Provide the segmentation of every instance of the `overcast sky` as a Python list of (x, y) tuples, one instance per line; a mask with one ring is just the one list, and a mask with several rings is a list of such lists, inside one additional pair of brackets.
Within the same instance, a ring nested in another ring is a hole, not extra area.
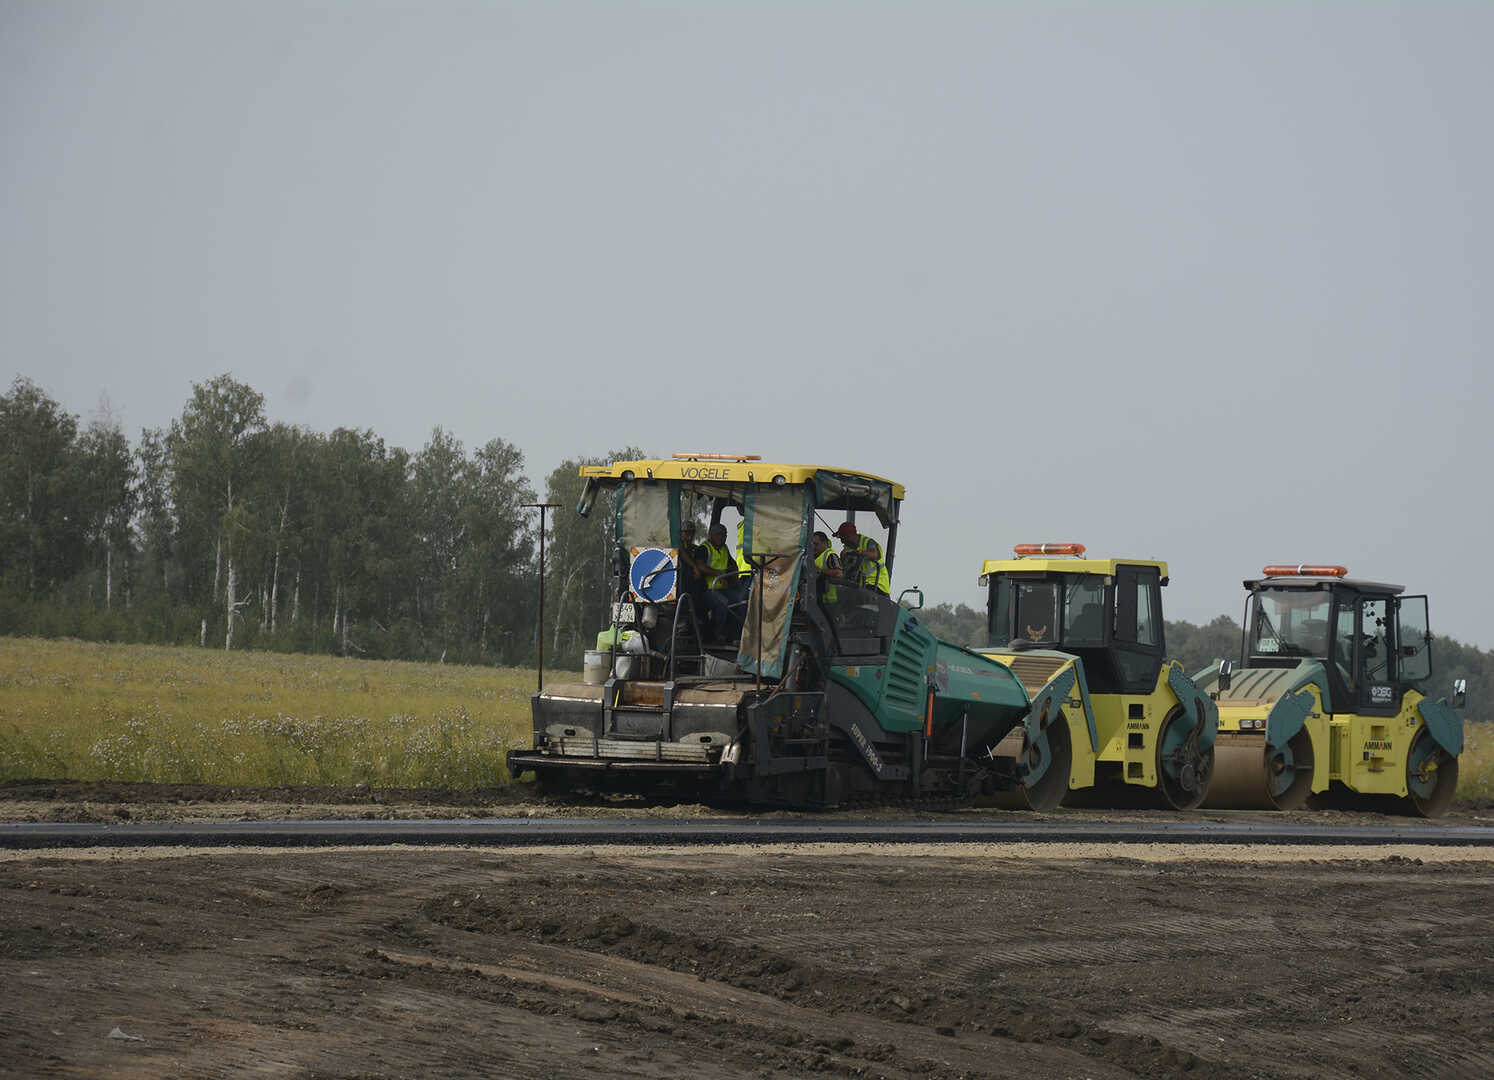
[(1460, 3), (562, 3), (0, 0), (0, 376), (26, 375), (85, 421), (106, 397), (130, 437), (179, 415), (192, 384), (226, 371), (265, 394), (270, 418), (316, 429), (363, 427), (415, 452), (440, 424), (472, 449), (497, 436), (521, 447), (536, 485), (564, 458), (634, 443), (662, 456), (694, 448), (862, 468), (908, 485), (894, 583), (925, 586), (929, 600), (979, 604), (978, 564), (1022, 541), (1081, 540), (1095, 553), (1169, 559), (1168, 616), (1198, 622), (1242, 609), (1240, 582), (1269, 562), (1325, 561), (1430, 594), (1434, 630), (1493, 647), (1488, 568), (1494, 433), (1492, 380), (1494, 3)]

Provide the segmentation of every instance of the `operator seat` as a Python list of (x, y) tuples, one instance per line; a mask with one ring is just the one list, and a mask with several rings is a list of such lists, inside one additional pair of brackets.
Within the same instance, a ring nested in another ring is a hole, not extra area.
[(1099, 644), (1103, 639), (1103, 610), (1100, 604), (1090, 602), (1083, 605), (1076, 616), (1071, 622), (1065, 637), (1075, 643), (1086, 644)]

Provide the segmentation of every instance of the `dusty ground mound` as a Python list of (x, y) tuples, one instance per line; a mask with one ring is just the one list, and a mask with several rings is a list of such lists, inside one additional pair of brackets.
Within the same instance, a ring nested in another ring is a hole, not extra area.
[(1485, 975), (1494, 953), (1494, 862), (1309, 857), (1293, 862), (1022, 857), (1005, 853), (618, 851), (564, 853), (389, 849), (126, 857), (18, 857), (0, 861), (0, 978), (4, 983), (2, 1072), (176, 1076), (688, 1078), (823, 1075), (896, 1078), (1203, 1077), (1322, 1080), (1366, 1076), (1484, 1077), (1494, 1071), (1485, 1036), (1494, 994)]

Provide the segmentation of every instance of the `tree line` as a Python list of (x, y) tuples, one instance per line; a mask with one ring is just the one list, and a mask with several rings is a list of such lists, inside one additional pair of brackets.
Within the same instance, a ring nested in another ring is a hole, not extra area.
[[(133, 447), (114, 418), (104, 414), (83, 425), (24, 376), (0, 399), (0, 633), (390, 657), (525, 665), (535, 659), (538, 590), (536, 494), (526, 477), (522, 451), (499, 437), (470, 452), (439, 426), (417, 452), (389, 446), (373, 431), (341, 428), (325, 434), (268, 420), (262, 395), (227, 374), (193, 386), (181, 413), (167, 427), (144, 430)], [(564, 462), (550, 475), (544, 501), (563, 504), (551, 518), (547, 652), (578, 662), (580, 643), (593, 638), (605, 607), (605, 583), (591, 579), (606, 550), (606, 522), (575, 516), (581, 458)]]
[[(325, 434), (269, 420), (261, 394), (226, 374), (194, 385), (179, 415), (165, 427), (143, 430), (134, 446), (107, 412), (83, 425), (27, 378), (18, 377), (0, 401), (0, 633), (474, 663), (532, 665), (537, 652), (538, 516), (528, 503), (559, 504), (546, 518), (546, 665), (573, 669), (605, 620), (612, 523), (605, 506), (586, 519), (574, 512), (581, 490), (580, 465), (648, 456), (636, 446), (564, 461), (548, 475), (542, 501), (525, 476), (523, 452), (499, 437), (470, 452), (439, 426), (418, 452), (388, 446), (374, 431), (340, 428)], [(1469, 680), (1470, 715), (1494, 717), (1494, 654), (1439, 637), (1434, 647), (1438, 696), (1455, 675)], [(1239, 627), (1226, 615), (1204, 626), (1167, 622), (1168, 650), (1191, 671), (1238, 652)], [(932, 630), (954, 642), (984, 643), (984, 615), (966, 605), (937, 604), (921, 614)]]

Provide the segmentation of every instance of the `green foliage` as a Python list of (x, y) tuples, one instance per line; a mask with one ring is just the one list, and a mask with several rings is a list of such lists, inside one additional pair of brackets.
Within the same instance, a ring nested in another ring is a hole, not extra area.
[(84, 566), (87, 553), (87, 517), (84, 512), (85, 457), (77, 444), (77, 418), (65, 412), (29, 380), (18, 376), (8, 394), (0, 397), (0, 580), (8, 591), (35, 598), (65, 581)]
[(1201, 627), (1184, 621), (1166, 621), (1164, 634), (1167, 658), (1179, 660), (1188, 673), (1196, 672), (1221, 659), (1231, 659), (1238, 663), (1241, 643), (1241, 628), (1230, 616), (1221, 615)]
[(579, 474), (581, 466), (645, 458), (645, 452), (633, 446), (599, 457), (569, 459), (553, 470), (548, 479), (545, 502), (559, 505), (550, 515), (554, 524), (546, 554), (546, 619), (551, 639), (546, 642), (547, 664), (578, 665), (583, 651), (593, 646), (597, 633), (608, 626), (609, 576), (616, 536), (615, 507), (599, 503), (586, 518), (576, 512), (585, 484)]
[(77, 422), (31, 382), (19, 378), (0, 406), (0, 633), (76, 636), (94, 640), (161, 642), (494, 663), (532, 664), (537, 591), (536, 524), (521, 451), (495, 437), (471, 455), (439, 428), (417, 456), (389, 447), (371, 431), (339, 429), (325, 435), (266, 420), (262, 395), (226, 374), (194, 386), (181, 414), (166, 430), (146, 430), (134, 452), (114, 421), (101, 418), (79, 434)]
[(985, 614), (962, 603), (952, 606), (946, 602), (919, 609), (915, 616), (921, 624), (936, 636), (948, 642), (965, 646), (982, 647), (989, 644)]

